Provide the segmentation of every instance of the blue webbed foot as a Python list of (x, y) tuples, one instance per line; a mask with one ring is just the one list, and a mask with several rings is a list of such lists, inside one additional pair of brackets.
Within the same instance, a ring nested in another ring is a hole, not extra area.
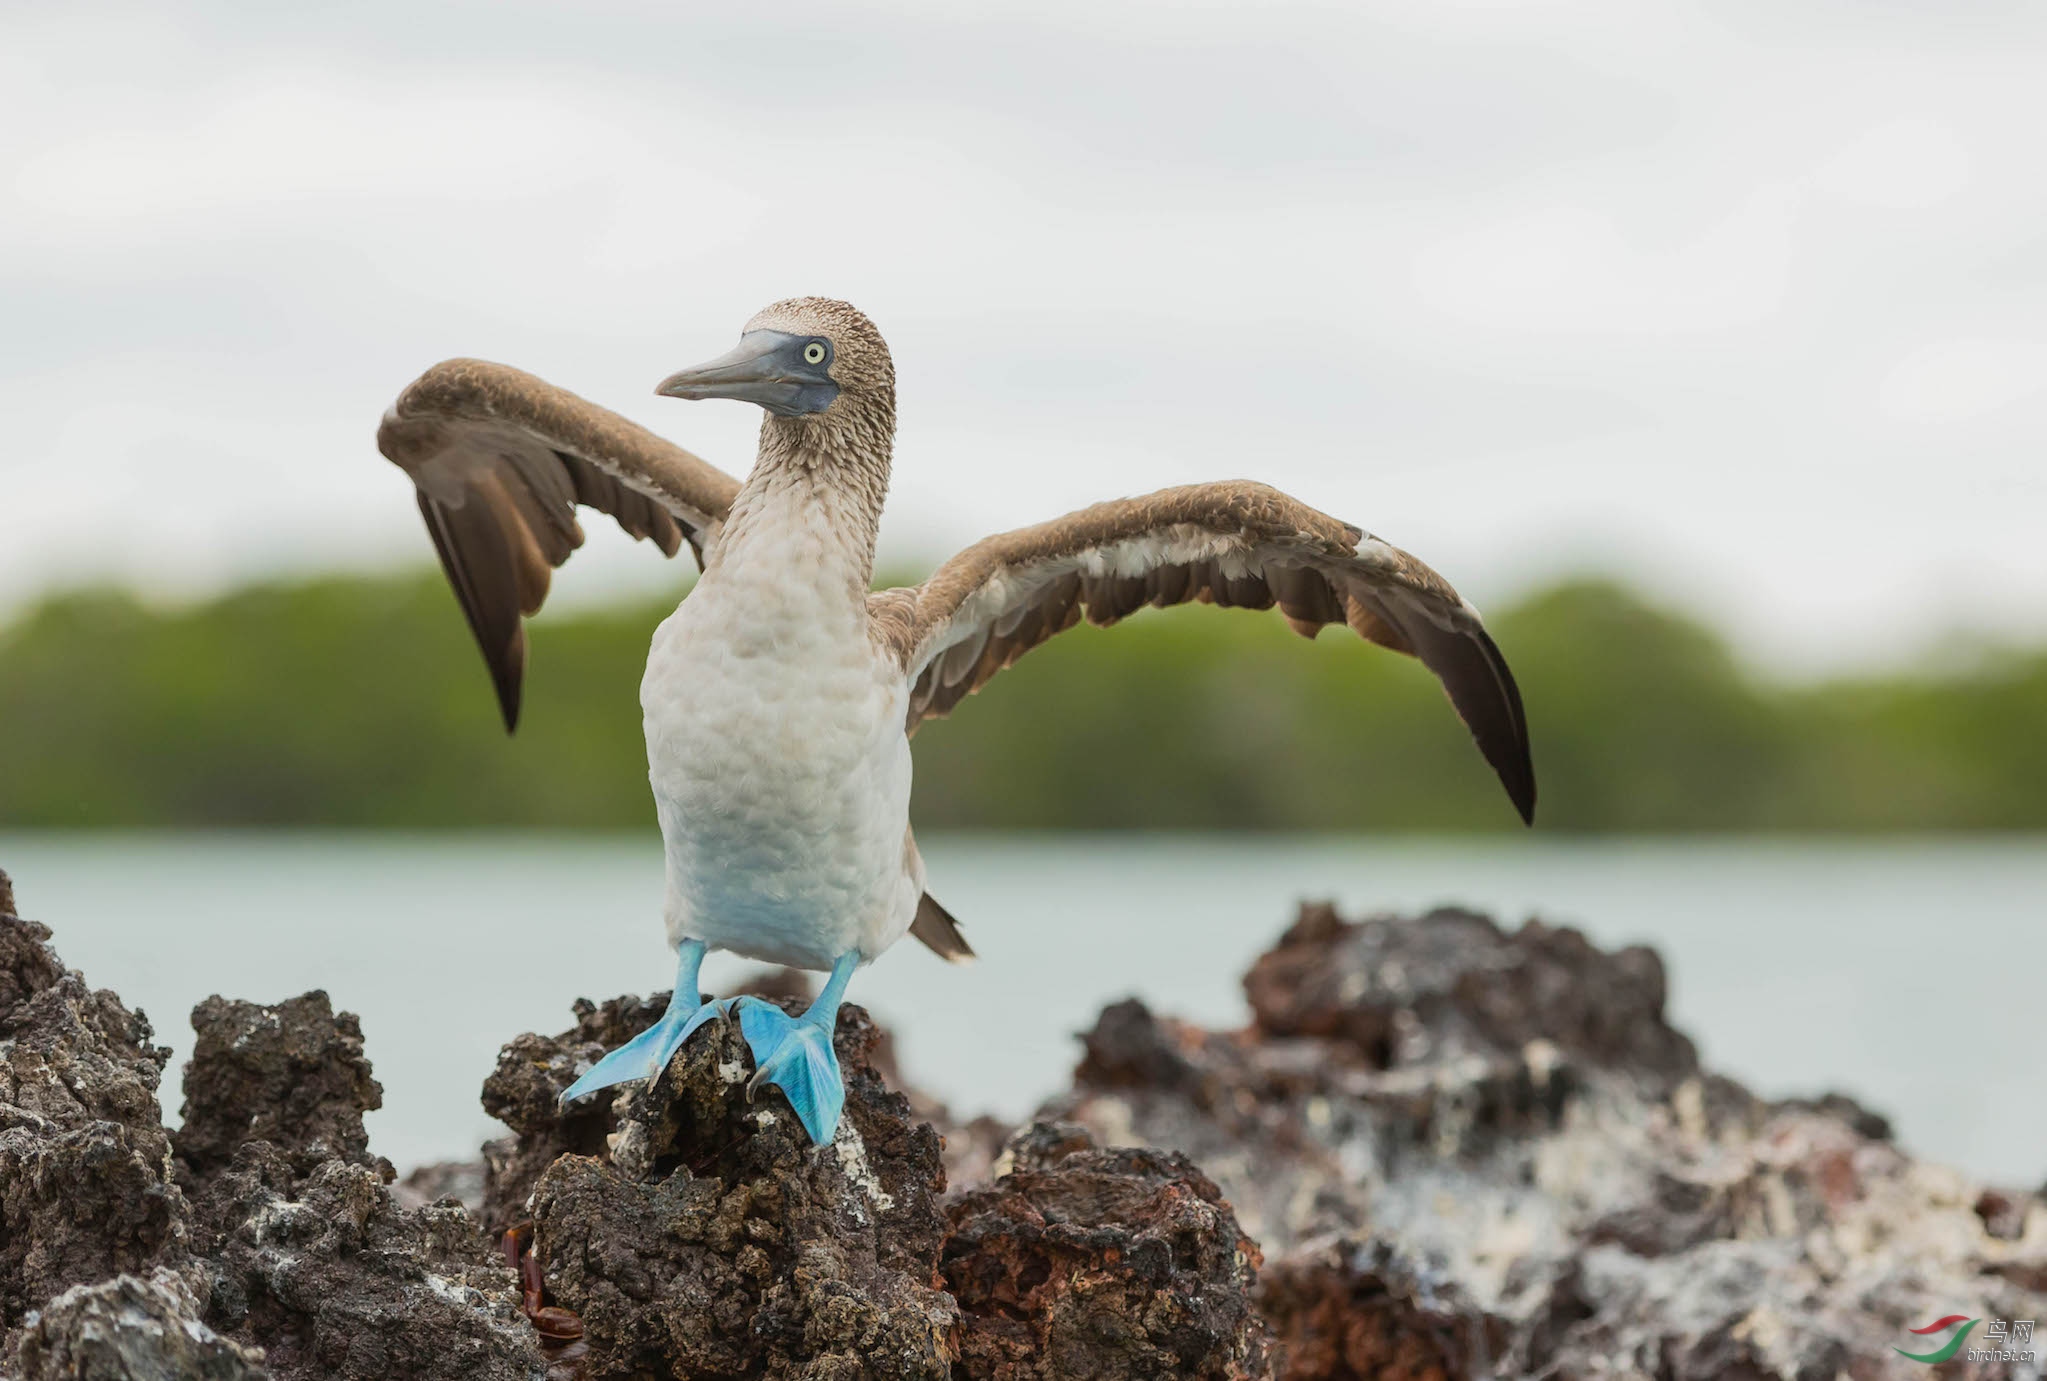
[(832, 1043), (835, 1007), (829, 1024), (812, 1019), (815, 1010), (793, 1019), (778, 1007), (759, 999), (743, 999), (739, 1010), (741, 1028), (755, 1059), (756, 1071), (746, 1087), (750, 1102), (764, 1082), (781, 1088), (813, 1144), (822, 1144), (832, 1141), (844, 1103), (843, 1076)]
[(781, 1088), (813, 1144), (822, 1145), (833, 1140), (844, 1104), (843, 1076), (832, 1042), (838, 1011), (847, 983), (861, 956), (855, 950), (838, 957), (823, 991), (800, 1018), (791, 1018), (777, 1006), (757, 998), (741, 999), (739, 1009), (742, 1032), (755, 1059), (756, 1071), (746, 1088), (750, 1100), (763, 1082)]
[(709, 1021), (724, 1016), (735, 999), (723, 999), (680, 1010), (673, 1003), (656, 1024), (603, 1057), (560, 1096), (564, 1104), (600, 1089), (636, 1080), (650, 1080), (659, 1075), (690, 1035)]
[(677, 984), (666, 1011), (656, 1024), (605, 1056), (561, 1094), (560, 1101), (564, 1105), (596, 1090), (635, 1080), (650, 1080), (658, 1076), (688, 1037), (707, 1022), (727, 1015), (736, 999), (701, 1002), (696, 975), (705, 949), (700, 942), (690, 941), (682, 946)]

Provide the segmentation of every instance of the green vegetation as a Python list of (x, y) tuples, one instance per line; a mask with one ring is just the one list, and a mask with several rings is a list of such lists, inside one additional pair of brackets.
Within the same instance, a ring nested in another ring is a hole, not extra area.
[[(666, 605), (544, 616), (533, 629), (524, 726), (514, 741), (503, 736), (483, 668), (439, 574), (248, 588), (203, 606), (160, 612), (108, 591), (56, 597), (0, 633), (0, 826), (648, 827), (651, 823), (636, 695), (648, 639)], [(919, 732), (917, 818), (927, 828), (1515, 829), (1513, 813), (1426, 672), (1335, 631), (1309, 645), (1272, 616), (1193, 609), (1147, 613), (1110, 632), (1081, 627), (1034, 653), (954, 715)], [(1520, 676), (1535, 736), (1543, 828), (1586, 831), (1677, 830), (2035, 829), (2047, 826), (2047, 652), (1988, 661), (1963, 674), (1788, 688), (1747, 677), (1714, 634), (1606, 583), (1574, 583), (1547, 591), (1491, 621)]]

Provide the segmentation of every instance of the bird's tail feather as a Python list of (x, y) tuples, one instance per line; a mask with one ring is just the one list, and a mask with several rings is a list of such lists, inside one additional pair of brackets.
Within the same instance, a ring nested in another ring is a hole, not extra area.
[(965, 939), (955, 918), (926, 891), (921, 898), (909, 932), (941, 957), (952, 963), (967, 963), (976, 958), (975, 953)]

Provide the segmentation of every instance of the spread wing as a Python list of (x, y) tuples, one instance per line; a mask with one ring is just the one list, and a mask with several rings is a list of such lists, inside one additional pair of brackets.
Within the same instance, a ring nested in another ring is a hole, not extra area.
[(739, 480), (605, 408), (509, 366), (456, 358), (435, 365), (403, 391), (378, 428), (378, 449), (414, 479), (419, 506), (443, 567), (488, 665), (508, 732), (517, 726), (527, 645), (522, 620), (542, 607), (555, 569), (585, 540), (575, 511), (579, 504), (609, 513), (634, 539), (650, 539), (670, 557), (687, 541), (700, 560), (706, 534), (724, 517), (739, 488)]
[(1536, 792), (1522, 702), (1509, 668), (1472, 607), (1428, 566), (1399, 549), (1265, 485), (1238, 481), (1188, 486), (1096, 505), (1047, 523), (990, 537), (951, 558), (921, 586), (880, 592), (871, 598), (872, 623), (899, 656), (912, 685), (908, 729), (926, 718), (942, 716), (1023, 654), (1082, 619), (1107, 626), (1144, 607), (1200, 602), (1256, 609), (1279, 608), (1295, 631), (1312, 638), (1327, 624), (1344, 624), (1373, 643), (1417, 657), (1437, 676), (1524, 820), (1532, 820)]

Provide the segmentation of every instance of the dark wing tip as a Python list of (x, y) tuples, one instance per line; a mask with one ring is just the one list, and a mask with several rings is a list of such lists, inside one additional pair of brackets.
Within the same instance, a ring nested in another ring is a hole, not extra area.
[(436, 552), (489, 671), (507, 734), (515, 733), (520, 714), (526, 647), (510, 554), (504, 536), (477, 504), (449, 510), (421, 491), (416, 497)]
[(1537, 792), (1524, 709), (1518, 687), (1500, 649), (1475, 617), (1461, 618), (1455, 627), (1446, 627), (1425, 616), (1398, 620), (1400, 630), (1421, 660), (1437, 677), (1486, 761), (1491, 765), (1524, 824), (1533, 824)]
[(520, 646), (501, 657), (492, 657), (486, 652), (498, 703), (506, 732), (509, 737), (516, 733), (520, 716), (522, 697), (522, 674), (524, 655), (522, 631), (519, 640)]
[(489, 672), (507, 735), (514, 735), (521, 715), (523, 676), (527, 655), (525, 631), (515, 607), (511, 612), (509, 631), (495, 637), (487, 628), (488, 616), (471, 619), (472, 630)]
[(1482, 626), (1474, 626), (1471, 632), (1497, 684), (1506, 722), (1483, 732), (1467, 713), (1467, 717), (1483, 755), (1496, 773), (1525, 825), (1532, 826), (1538, 794), (1523, 703), (1512, 671), (1493, 639)]

